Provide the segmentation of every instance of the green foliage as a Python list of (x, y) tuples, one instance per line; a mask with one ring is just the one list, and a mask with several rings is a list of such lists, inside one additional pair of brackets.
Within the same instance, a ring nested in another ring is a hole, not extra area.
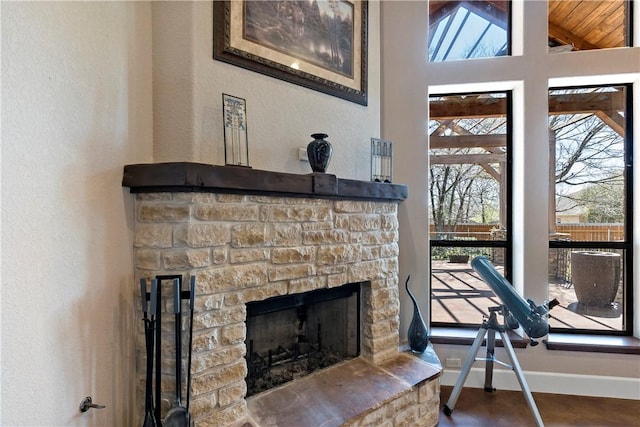
[(613, 181), (600, 183), (587, 188), (580, 193), (580, 198), (587, 210), (587, 222), (592, 223), (624, 223), (624, 185), (621, 179)]
[(452, 255), (468, 255), (470, 259), (480, 255), (489, 256), (491, 255), (491, 248), (481, 247), (459, 247), (450, 246), (446, 247), (431, 247), (431, 255), (433, 260), (446, 260)]

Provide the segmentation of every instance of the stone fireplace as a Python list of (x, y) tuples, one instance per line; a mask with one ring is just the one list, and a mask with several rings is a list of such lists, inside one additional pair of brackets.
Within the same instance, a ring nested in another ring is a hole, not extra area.
[[(407, 197), (407, 189), (403, 185), (344, 180), (325, 174), (294, 175), (227, 166), (215, 166), (191, 163), (167, 163), (163, 164), (125, 166), (123, 183), (135, 194), (135, 231), (134, 250), (136, 279), (167, 275), (195, 276), (197, 295), (195, 306), (190, 410), (197, 426), (247, 425), (287, 425), (283, 419), (273, 424), (276, 415), (265, 415), (265, 407), (273, 406), (272, 398), (287, 391), (288, 384), (245, 400), (247, 389), (247, 304), (284, 296), (295, 296), (319, 290), (336, 289), (358, 284), (359, 309), (359, 357), (308, 377), (317, 381), (333, 369), (343, 369), (335, 374), (343, 379), (346, 372), (368, 372), (367, 377), (381, 382), (388, 392), (373, 396), (366, 387), (380, 387), (381, 383), (358, 385), (356, 380), (343, 385), (345, 390), (355, 390), (373, 401), (355, 412), (352, 404), (340, 419), (325, 425), (375, 425), (390, 421), (392, 425), (436, 425), (439, 400), (439, 368), (399, 351), (398, 228), (397, 210), (399, 203)], [(163, 413), (175, 399), (170, 367), (162, 368)], [(163, 330), (170, 330), (172, 316), (163, 316)], [(308, 419), (308, 405), (302, 405), (297, 416)], [(173, 305), (161, 304), (161, 309), (169, 315)], [(168, 346), (162, 350), (170, 360), (173, 349)]]

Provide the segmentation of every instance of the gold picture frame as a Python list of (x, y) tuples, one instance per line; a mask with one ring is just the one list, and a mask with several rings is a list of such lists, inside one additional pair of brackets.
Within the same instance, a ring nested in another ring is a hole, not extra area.
[(222, 61), (321, 92), (363, 105), (367, 105), (367, 1), (321, 0), (312, 2), (298, 1), (265, 1), (235, 0), (231, 1), (214, 1), (213, 6), (214, 59)]

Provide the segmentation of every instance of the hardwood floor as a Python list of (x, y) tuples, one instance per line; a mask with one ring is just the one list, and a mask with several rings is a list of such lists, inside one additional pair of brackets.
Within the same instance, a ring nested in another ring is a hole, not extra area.
[[(534, 399), (546, 427), (572, 426), (587, 427), (640, 427), (640, 401), (634, 400), (604, 398), (538, 393), (533, 393)], [(518, 427), (535, 426), (535, 421), (522, 392), (499, 390), (489, 393), (477, 388), (463, 388), (450, 416), (447, 416), (440, 410), (439, 427)], [(449, 386), (441, 386), (441, 406), (447, 403), (453, 387)]]

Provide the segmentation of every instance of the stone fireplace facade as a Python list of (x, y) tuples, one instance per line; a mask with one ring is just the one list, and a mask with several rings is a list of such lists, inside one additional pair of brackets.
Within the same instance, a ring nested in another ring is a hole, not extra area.
[[(198, 426), (216, 426), (233, 425), (249, 417), (247, 402), (245, 398), (247, 366), (244, 357), (246, 353), (246, 303), (283, 295), (296, 294), (318, 289), (339, 287), (349, 283), (361, 282), (361, 359), (378, 366), (399, 354), (398, 228), (397, 210), (400, 199), (349, 199), (323, 194), (288, 194), (281, 192), (269, 194), (223, 189), (184, 188), (180, 191), (166, 186), (157, 189), (128, 184), (126, 168), (124, 185), (139, 190), (135, 196), (135, 230), (134, 249), (136, 282), (139, 278), (181, 274), (185, 280), (196, 276), (196, 290), (190, 411)], [(162, 387), (166, 406), (173, 402), (174, 383), (163, 379)], [(163, 304), (163, 328), (172, 322), (172, 304)], [(312, 181), (312, 187), (326, 192), (326, 187)]]

